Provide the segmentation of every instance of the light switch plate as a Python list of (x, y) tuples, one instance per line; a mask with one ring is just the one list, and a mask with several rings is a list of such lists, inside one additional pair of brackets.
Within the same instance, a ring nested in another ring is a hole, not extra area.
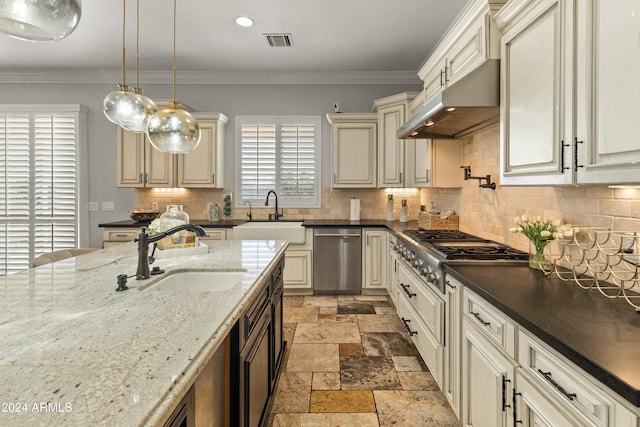
[(115, 202), (102, 202), (102, 210), (105, 211), (113, 211), (115, 210), (114, 203)]
[(89, 211), (98, 211), (99, 209), (99, 203), (97, 202), (89, 202)]

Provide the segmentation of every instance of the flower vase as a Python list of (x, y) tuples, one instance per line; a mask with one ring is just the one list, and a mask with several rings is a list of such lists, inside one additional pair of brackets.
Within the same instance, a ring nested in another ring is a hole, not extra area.
[(545, 252), (545, 249), (549, 241), (550, 240), (529, 240), (529, 267), (533, 269), (538, 269), (544, 271), (550, 271), (551, 264)]

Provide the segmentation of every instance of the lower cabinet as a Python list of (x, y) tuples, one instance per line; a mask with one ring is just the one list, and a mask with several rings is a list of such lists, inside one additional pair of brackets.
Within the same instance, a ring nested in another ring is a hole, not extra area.
[(266, 424), (268, 412), (279, 374), (285, 345), (283, 338), (282, 300), (283, 296), (283, 275), (284, 263), (280, 263), (241, 316), (233, 332), (236, 351), (233, 357), (232, 370), (237, 388), (232, 391), (232, 410), (231, 425), (246, 427), (258, 427)]
[(375, 289), (379, 289), (386, 290), (386, 270), (387, 248), (386, 238), (387, 234), (386, 229), (363, 229), (363, 274), (362, 272), (363, 281), (362, 287), (366, 290)]
[(285, 253), (285, 266), (283, 274), (283, 285), (287, 294), (292, 294), (309, 295), (313, 294), (313, 267), (312, 263), (313, 255), (313, 228), (307, 228), (305, 232), (305, 243), (301, 244), (290, 244)]
[(399, 263), (399, 285), (397, 301), (397, 311), (420, 355), (426, 364), (437, 383), (442, 389), (443, 373), (444, 339), (444, 302), (440, 296), (402, 263)]
[(462, 343), (461, 339), (462, 321), (461, 317), (463, 285), (453, 277), (445, 276), (445, 342), (443, 386), (442, 390), (456, 416), (460, 419), (461, 415), (460, 406), (461, 408), (461, 349)]
[(393, 304), (397, 307), (398, 290), (399, 284), (398, 280), (399, 264), (399, 258), (398, 253), (394, 250), (397, 243), (397, 239), (392, 233), (388, 233), (388, 242), (387, 249), (388, 253), (386, 271), (387, 269), (387, 280), (386, 287)]

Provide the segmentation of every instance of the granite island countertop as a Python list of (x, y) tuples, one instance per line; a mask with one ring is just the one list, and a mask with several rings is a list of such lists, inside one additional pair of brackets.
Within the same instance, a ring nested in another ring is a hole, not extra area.
[[(135, 275), (137, 263), (137, 249), (135, 243), (127, 243), (0, 278), (0, 334), (2, 342), (0, 353), (0, 425), (159, 425), (166, 419), (197, 377), (199, 371), (223, 341), (256, 290), (254, 285), (266, 279), (286, 249), (285, 241), (222, 241), (210, 243), (208, 254), (157, 260), (166, 273), (143, 281), (129, 279), (127, 292), (115, 292), (117, 274)], [(241, 284), (222, 292), (164, 292), (139, 290), (167, 275), (185, 269), (194, 270), (246, 270)]]

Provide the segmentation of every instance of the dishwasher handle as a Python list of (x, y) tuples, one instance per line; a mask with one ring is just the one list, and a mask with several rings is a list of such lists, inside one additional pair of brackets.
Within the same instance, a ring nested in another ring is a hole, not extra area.
[(358, 238), (362, 236), (359, 234), (343, 234), (335, 233), (333, 234), (317, 234), (313, 236), (316, 237), (358, 237)]

